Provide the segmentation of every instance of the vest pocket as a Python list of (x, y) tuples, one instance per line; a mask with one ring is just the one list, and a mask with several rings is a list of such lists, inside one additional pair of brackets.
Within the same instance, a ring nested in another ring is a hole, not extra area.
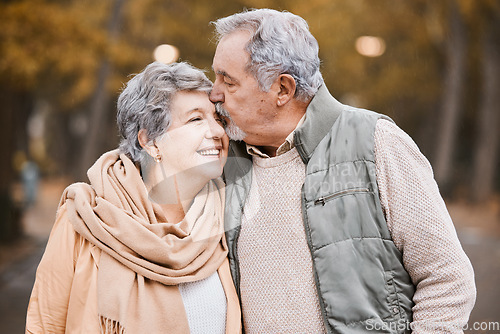
[(320, 205), (320, 204), (324, 206), (327, 202), (339, 197), (347, 195), (349, 195), (357, 193), (365, 193), (370, 192), (370, 189), (366, 188), (356, 188), (352, 189), (347, 189), (335, 192), (335, 193), (325, 196), (320, 197), (314, 201), (314, 205)]

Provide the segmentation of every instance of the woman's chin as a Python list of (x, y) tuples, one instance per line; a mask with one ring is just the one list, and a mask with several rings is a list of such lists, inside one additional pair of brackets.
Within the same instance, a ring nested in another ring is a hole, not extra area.
[(197, 172), (200, 177), (205, 177), (208, 183), (209, 180), (217, 178), (221, 176), (223, 171), (223, 165), (219, 159), (217, 160), (213, 160), (215, 161), (209, 163), (205, 163), (197, 168)]

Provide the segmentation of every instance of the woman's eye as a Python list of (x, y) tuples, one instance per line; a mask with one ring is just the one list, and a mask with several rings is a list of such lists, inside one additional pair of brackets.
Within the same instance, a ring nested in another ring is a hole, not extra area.
[(226, 81), (224, 81), (224, 84), (230, 87), (234, 86), (234, 84)]
[(196, 117), (192, 118), (188, 121), (191, 122), (195, 122), (200, 121), (203, 119), (200, 117)]

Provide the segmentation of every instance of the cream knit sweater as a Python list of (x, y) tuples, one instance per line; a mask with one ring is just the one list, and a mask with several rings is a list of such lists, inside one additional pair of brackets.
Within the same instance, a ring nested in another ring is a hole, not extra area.
[[(433, 177), (431, 166), (408, 135), (391, 122), (378, 120), (375, 133), (375, 159), (381, 203), (386, 216), (387, 223), (395, 244), (402, 253), (405, 267), (417, 288), (414, 298), (412, 333), (462, 333), (461, 327), (466, 324), (475, 300), (474, 274), (470, 262), (462, 249), (452, 222)], [(325, 333), (313, 276), (311, 256), (307, 245), (302, 218), (300, 194), (305, 175), (305, 167), (296, 149), (292, 149), (273, 158), (253, 155), (253, 179), (249, 196), (245, 204), (241, 230), (238, 242), (238, 252), (241, 274), (241, 296), (245, 333)]]

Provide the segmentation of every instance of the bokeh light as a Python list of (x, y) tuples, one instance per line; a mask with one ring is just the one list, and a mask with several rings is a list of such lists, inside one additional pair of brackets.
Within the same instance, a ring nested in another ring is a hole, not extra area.
[(362, 36), (357, 38), (355, 45), (357, 52), (362, 55), (368, 57), (376, 57), (381, 56), (385, 52), (386, 46), (385, 42), (382, 38), (378, 37), (370, 36)]
[(179, 57), (179, 53), (178, 49), (174, 46), (167, 44), (163, 44), (156, 47), (153, 54), (155, 60), (163, 63), (168, 64), (175, 62), (178, 58)]

